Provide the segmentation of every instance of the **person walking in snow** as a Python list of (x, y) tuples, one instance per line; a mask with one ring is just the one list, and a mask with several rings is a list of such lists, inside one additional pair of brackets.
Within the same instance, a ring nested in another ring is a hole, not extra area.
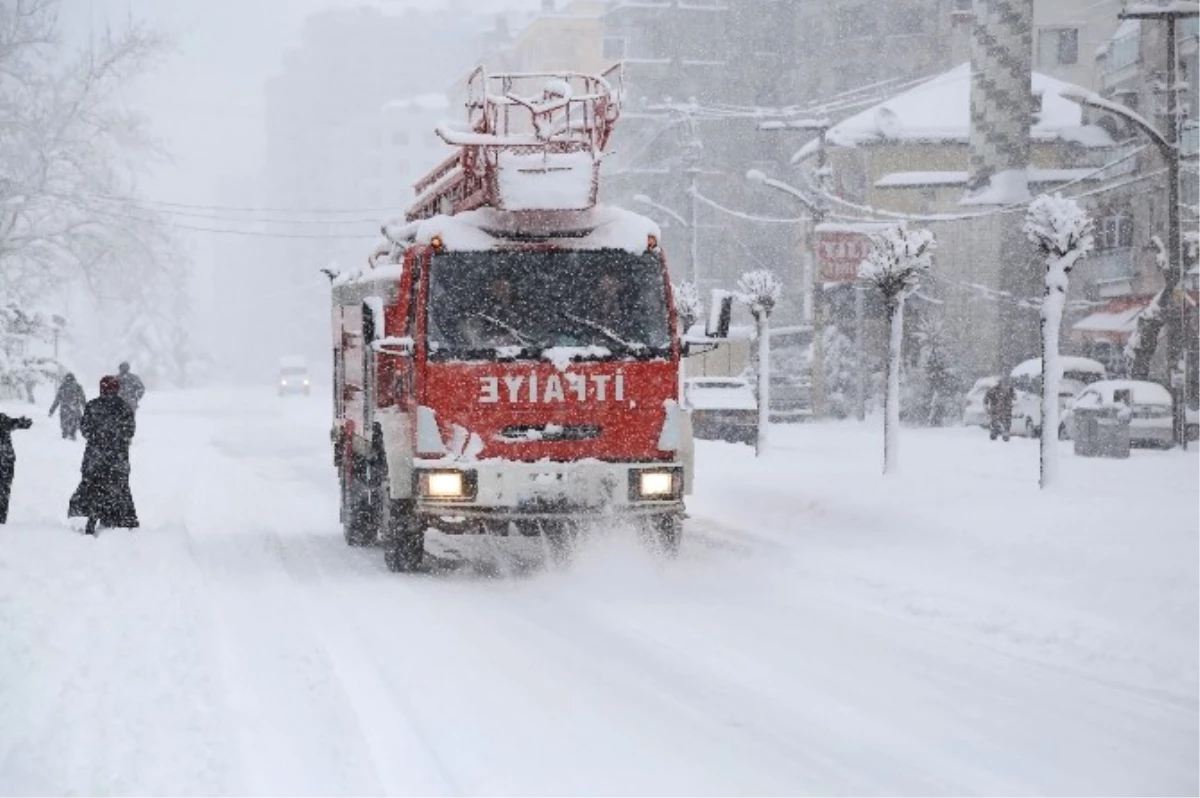
[(122, 362), (119, 366), (118, 374), (116, 378), (119, 382), (119, 395), (136, 414), (140, 402), (145, 392), (145, 385), (138, 376), (132, 373), (128, 362)]
[(1010, 439), (1013, 407), (1015, 399), (1015, 392), (1008, 378), (1003, 378), (985, 394), (984, 405), (989, 415), (990, 427), (990, 439), (995, 440), (999, 434), (1006, 443)]
[(48, 415), (52, 417), (57, 409), (59, 413), (61, 430), (63, 439), (75, 440), (87, 400), (83, 389), (72, 373), (67, 373), (59, 385)]
[(8, 512), (11, 488), (15, 472), (15, 452), (11, 439), (11, 434), (14, 429), (29, 429), (32, 425), (32, 421), (26, 417), (12, 417), (0, 412), (0, 524), (6, 523)]
[(130, 465), (129, 450), (136, 427), (133, 408), (119, 395), (120, 383), (115, 376), (105, 376), (100, 383), (100, 397), (87, 403), (81, 424), (81, 431), (87, 442), (81, 468), (81, 483), (70, 500), (68, 517), (87, 517), (86, 534), (95, 535), (98, 527), (138, 528), (139, 524), (129, 484)]

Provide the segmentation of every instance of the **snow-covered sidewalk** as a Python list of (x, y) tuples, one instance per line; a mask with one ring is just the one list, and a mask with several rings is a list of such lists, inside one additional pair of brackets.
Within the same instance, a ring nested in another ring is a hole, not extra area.
[(756, 461), (750, 447), (700, 442), (696, 494), (680, 561), (664, 564), (642, 551), (628, 529), (600, 530), (567, 570), (540, 567), (538, 548), (434, 537), (431, 574), (405, 577), (386, 573), (379, 551), (348, 549), (341, 541), (323, 398), (279, 400), (264, 391), (151, 394), (139, 417), (132, 484), (144, 528), (85, 539), (61, 518), (76, 478), (82, 444), (62, 442), (39, 408), (33, 430), (15, 435), (19, 460), (9, 526), (0, 528), (0, 793), (565, 793), (995, 793), (1196, 794), (1198, 781), (1198, 560), (1200, 469), (1195, 453), (1137, 452), (1127, 461), (1086, 461), (1064, 453), (1059, 490), (1038, 492), (1036, 441), (991, 442), (978, 430), (904, 430), (904, 474), (879, 476), (881, 431), (848, 423), (775, 428), (771, 456)]

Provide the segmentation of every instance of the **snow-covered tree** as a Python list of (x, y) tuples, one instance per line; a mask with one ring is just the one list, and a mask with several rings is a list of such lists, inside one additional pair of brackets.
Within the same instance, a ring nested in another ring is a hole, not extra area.
[(703, 316), (703, 305), (699, 290), (695, 283), (688, 281), (682, 281), (673, 285), (673, 293), (675, 308), (679, 321), (680, 333), (684, 334)]
[(899, 468), (898, 445), (898, 433), (900, 416), (900, 383), (904, 306), (907, 296), (915, 290), (922, 275), (930, 269), (936, 241), (933, 232), (923, 229), (909, 230), (904, 222), (870, 235), (871, 246), (866, 258), (860, 266), (859, 277), (875, 286), (882, 296), (889, 321), (889, 347), (885, 401), (884, 474), (894, 472)]
[(1079, 260), (1093, 249), (1093, 222), (1074, 199), (1042, 194), (1033, 200), (1028, 209), (1025, 222), (1025, 232), (1046, 259), (1045, 291), (1041, 314), (1042, 340), (1042, 416), (1040, 454), (1040, 484), (1043, 489), (1056, 479), (1059, 419), (1058, 396), (1062, 371), (1059, 355), (1059, 336), (1069, 283), (1069, 274)]
[(736, 298), (748, 307), (756, 322), (758, 349), (758, 425), (756, 445), (756, 453), (759, 457), (766, 451), (768, 435), (770, 399), (769, 394), (770, 381), (769, 342), (769, 318), (781, 294), (782, 285), (771, 270), (753, 270), (744, 273), (739, 280)]
[(107, 31), (83, 51), (72, 53), (64, 47), (57, 15), (60, 0), (9, 0), (0, 4), (0, 295), (27, 305), (80, 279), (99, 294), (114, 274), (129, 268), (126, 255), (143, 248), (161, 224), (157, 214), (142, 207), (121, 203), (113, 198), (130, 195), (136, 173), (144, 167), (146, 154), (153, 149), (144, 120), (126, 106), (121, 90), (145, 70), (163, 49), (163, 40), (153, 32), (134, 24), (119, 32)]

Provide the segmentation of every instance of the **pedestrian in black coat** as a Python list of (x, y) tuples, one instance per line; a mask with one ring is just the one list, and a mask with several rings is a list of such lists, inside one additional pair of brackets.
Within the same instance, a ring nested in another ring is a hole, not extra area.
[(145, 386), (141, 379), (130, 370), (130, 363), (122, 362), (119, 366), (117, 378), (119, 385), (119, 397), (126, 401), (132, 410), (136, 413), (139, 403), (145, 393)]
[(87, 400), (83, 389), (72, 373), (67, 373), (64, 377), (57, 390), (54, 401), (49, 410), (49, 416), (53, 416), (57, 409), (59, 413), (61, 432), (64, 439), (75, 440), (77, 435)]
[(108, 376), (100, 381), (100, 397), (87, 403), (81, 424), (81, 431), (87, 442), (81, 467), (82, 481), (70, 500), (68, 516), (88, 518), (86, 534), (96, 535), (97, 526), (109, 528), (137, 528), (139, 524), (129, 484), (130, 465), (129, 448), (135, 432), (134, 410), (118, 395), (120, 386), (116, 377)]
[(15, 472), (15, 452), (11, 439), (11, 434), (14, 429), (28, 429), (33, 425), (28, 417), (11, 417), (0, 412), (0, 524), (6, 523), (8, 511), (11, 488)]

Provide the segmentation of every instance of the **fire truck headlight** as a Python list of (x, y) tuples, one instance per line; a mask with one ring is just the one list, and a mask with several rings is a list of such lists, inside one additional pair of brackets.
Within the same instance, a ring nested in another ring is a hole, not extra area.
[(448, 500), (468, 500), (474, 498), (476, 491), (475, 471), (439, 470), (421, 471), (419, 482), (421, 494), (429, 498)]
[(648, 469), (631, 472), (630, 487), (630, 500), (666, 500), (676, 498), (681, 494), (681, 472), (677, 469)]
[(428, 475), (428, 494), (433, 497), (446, 498), (456, 498), (461, 496), (463, 492), (463, 485), (462, 474), (458, 472), (435, 472)]

